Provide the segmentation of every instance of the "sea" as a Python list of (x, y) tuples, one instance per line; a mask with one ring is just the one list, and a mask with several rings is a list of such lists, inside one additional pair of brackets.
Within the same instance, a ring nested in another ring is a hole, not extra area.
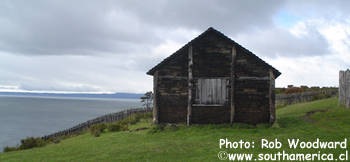
[(0, 152), (2, 152), (5, 146), (15, 146), (20, 143), (20, 140), (27, 137), (39, 137), (72, 127), (78, 124), (99, 116), (120, 111), (126, 109), (143, 107), (139, 99), (110, 99), (98, 98), (56, 97), (6, 96), (0, 96)]

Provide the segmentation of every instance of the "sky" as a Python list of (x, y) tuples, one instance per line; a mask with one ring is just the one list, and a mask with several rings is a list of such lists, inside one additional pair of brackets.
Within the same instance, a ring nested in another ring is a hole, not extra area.
[(208, 28), (213, 27), (237, 42), (279, 70), (282, 74), (276, 81), (276, 87), (284, 87), (288, 85), (327, 86), (338, 86), (339, 70), (350, 68), (350, 1), (300, 0), (270, 0), (266, 1), (250, 0), (223, 0), (219, 1), (205, 0), (156, 0), (142, 1), (130, 0), (126, 1), (116, 0), (55, 0), (51, 1), (43, 0), (30, 1), (26, 0), (1, 0), (0, 5), (0, 91), (24, 92), (107, 93), (121, 92), (142, 93), (152, 90), (153, 82), (152, 76), (145, 75), (147, 71)]

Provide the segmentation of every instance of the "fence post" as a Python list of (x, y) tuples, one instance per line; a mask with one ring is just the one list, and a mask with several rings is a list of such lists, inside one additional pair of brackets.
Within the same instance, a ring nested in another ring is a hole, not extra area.
[(350, 71), (349, 69), (345, 71), (340, 71), (339, 74), (339, 104), (345, 105), (348, 108), (350, 108)]

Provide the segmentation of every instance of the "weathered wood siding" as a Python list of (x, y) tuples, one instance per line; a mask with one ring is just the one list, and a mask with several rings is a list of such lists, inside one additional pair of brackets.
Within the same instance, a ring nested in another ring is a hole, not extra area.
[(226, 106), (194, 106), (192, 112), (192, 122), (197, 124), (216, 123), (229, 123), (230, 121), (230, 106), (228, 105), (224, 105)]
[(241, 77), (268, 77), (269, 75), (269, 67), (268, 67), (259, 61), (258, 58), (248, 54), (248, 52), (241, 48), (237, 48), (238, 55), (237, 55), (235, 67), (236, 76)]
[(187, 74), (188, 76), (187, 69), (188, 68), (187, 61), (187, 55), (182, 55), (171, 61), (161, 69), (158, 72), (158, 81), (157, 86), (158, 88), (157, 105), (159, 109), (158, 115), (159, 123), (182, 123), (186, 122), (187, 114), (187, 105), (188, 91)]
[[(188, 87), (193, 84), (191, 91), (191, 106), (191, 123), (229, 123), (231, 119), (231, 83), (227, 86), (227, 94), (228, 100), (223, 104), (214, 106), (212, 105), (205, 106), (194, 104), (196, 96), (198, 93), (196, 90), (196, 80), (201, 79), (210, 79), (226, 78), (229, 80), (233, 75), (235, 79), (233, 100), (234, 112), (233, 122), (242, 122), (256, 124), (256, 123), (269, 122), (270, 111), (269, 94), (270, 86), (269, 71), (271, 67), (266, 66), (257, 57), (253, 56), (239, 46), (235, 46), (235, 63), (232, 65), (232, 53), (233, 43), (214, 34), (209, 33), (200, 39), (190, 44), (192, 47), (192, 56), (193, 60), (192, 75), (193, 81), (188, 85), (188, 51), (188, 46), (180, 50), (181, 56), (171, 61), (158, 70), (158, 91), (157, 102), (159, 109), (159, 123), (165, 123), (186, 122), (187, 118), (188, 96), (189, 92)], [(235, 74), (230, 75), (233, 68)]]
[(238, 122), (254, 123), (269, 122), (269, 100), (268, 96), (269, 90), (269, 80), (247, 80), (249, 79), (243, 80), (237, 79), (235, 89), (235, 98), (236, 112), (235, 121)]
[(237, 48), (237, 52), (238, 52), (235, 65), (235, 74), (237, 78), (235, 85), (235, 103), (236, 107), (235, 122), (239, 122), (252, 123), (254, 124), (259, 123), (269, 122), (270, 109), (269, 96), (270, 81), (269, 74), (269, 67), (266, 66), (254, 56), (248, 54), (245, 50), (241, 48)]
[[(228, 42), (224, 39), (216, 36), (208, 34), (203, 38), (193, 44), (193, 76), (194, 80), (203, 79), (211, 79), (226, 78), (230, 78), (231, 74), (231, 60), (232, 56), (231, 54), (232, 48), (232, 44)], [(192, 123), (223, 123), (230, 122), (230, 100), (229, 100), (222, 105), (224, 106), (192, 106)], [(193, 94), (198, 93), (196, 88), (192, 88)], [(229, 90), (230, 90), (228, 87), (226, 94), (230, 97)]]

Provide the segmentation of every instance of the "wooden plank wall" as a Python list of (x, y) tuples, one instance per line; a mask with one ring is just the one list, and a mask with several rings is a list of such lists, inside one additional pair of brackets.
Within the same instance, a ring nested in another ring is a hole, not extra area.
[[(213, 79), (211, 80), (206, 80), (206, 84), (213, 86), (216, 79), (220, 80), (223, 79), (230, 80), (231, 74), (232, 44), (231, 44), (223, 39), (219, 38), (214, 35), (209, 35), (204, 38), (198, 41), (193, 44), (193, 80), (208, 79)], [(192, 106), (192, 123), (230, 123), (230, 100), (227, 100), (224, 104), (220, 104), (206, 105), (200, 104)], [(203, 100), (208, 100), (208, 103), (214, 102), (219, 95), (215, 94), (216, 97), (212, 96)], [(193, 98), (196, 98), (195, 94), (199, 94), (202, 92), (197, 92), (197, 84), (193, 89)], [(221, 87), (229, 92), (226, 92), (227, 98), (230, 98), (230, 91), (229, 87)], [(206, 90), (213, 90), (216, 88), (212, 87), (212, 88)]]
[(254, 124), (259, 123), (268, 123), (270, 120), (270, 104), (269, 100), (270, 88), (270, 75), (269, 68), (264, 65), (258, 60), (253, 56), (249, 55), (246, 51), (240, 48), (237, 48), (237, 53), (235, 65), (235, 72), (236, 76), (235, 85), (235, 122), (241, 122)]
[(167, 63), (163, 68), (159, 69), (158, 76), (158, 88), (157, 104), (159, 108), (159, 123), (186, 123), (187, 119), (187, 113), (188, 91), (188, 72), (187, 74), (188, 66), (188, 54), (187, 56), (188, 49), (184, 49), (186, 50), (181, 51), (181, 56)]
[(347, 71), (340, 71), (339, 74), (339, 104), (345, 105), (348, 108), (350, 108), (350, 70), (345, 70)]
[[(170, 61), (160, 69), (158, 74), (157, 103), (159, 107), (159, 123), (185, 123), (189, 124), (202, 123), (219, 123), (242, 122), (255, 124), (264, 122), (268, 124), (270, 117), (270, 104), (269, 100), (270, 88), (270, 77), (269, 68), (254, 57), (241, 48), (233, 49), (233, 44), (215, 35), (208, 35), (199, 40), (180, 50), (181, 55), (175, 59)], [(225, 78), (230, 80), (230, 84), (235, 84), (227, 87), (228, 89), (227, 95), (228, 100), (223, 104), (217, 105), (190, 105), (196, 100), (196, 94), (202, 93), (196, 90), (198, 85), (195, 81), (202, 78), (213, 79)], [(192, 57), (193, 65), (190, 69), (191, 64), (188, 53), (192, 51)], [(188, 73), (192, 70), (192, 80)], [(189, 50), (188, 46), (192, 46), (192, 50)]]
[(235, 104), (236, 108), (235, 113), (235, 122), (241, 122), (254, 124), (259, 123), (269, 123), (269, 89), (270, 81), (263, 78), (260, 79), (237, 79), (235, 86)]

